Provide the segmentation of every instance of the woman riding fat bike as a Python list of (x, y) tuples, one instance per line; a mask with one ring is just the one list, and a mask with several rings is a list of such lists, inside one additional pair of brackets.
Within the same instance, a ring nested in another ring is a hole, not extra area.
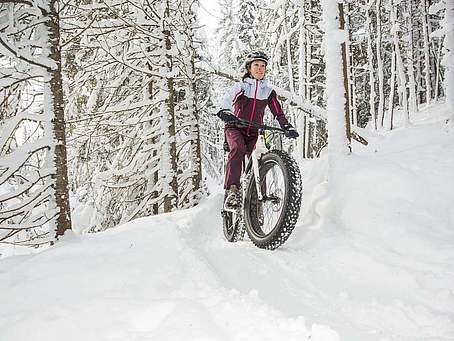
[[(241, 82), (236, 83), (228, 92), (223, 101), (221, 110), (216, 114), (225, 121), (225, 136), (229, 151), (225, 175), (224, 188), (226, 191), (226, 205), (234, 207), (239, 204), (239, 192), (241, 169), (243, 160), (245, 155), (250, 155), (256, 143), (258, 136), (257, 129), (252, 128), (253, 123), (262, 124), (266, 107), (268, 106), (272, 114), (276, 118), (287, 137), (294, 138), (299, 137), (298, 133), (287, 120), (277, 99), (276, 93), (264, 78), (268, 60), (268, 56), (264, 53), (259, 51), (250, 53), (245, 60), (245, 73)], [(231, 117), (230, 112), (232, 112), (234, 116), (248, 121), (249, 125), (242, 127), (238, 127), (230, 123)]]
[[(242, 81), (234, 85), (224, 98), (223, 107), (216, 115), (225, 122), (225, 136), (229, 151), (224, 184), (226, 190), (222, 212), (224, 234), (228, 241), (234, 242), (243, 238), (245, 228), (251, 240), (258, 248), (275, 249), (284, 243), (290, 235), (298, 218), (301, 203), (302, 183), (298, 166), (293, 158), (286, 152), (278, 149), (268, 150), (265, 141), (265, 132), (282, 133), (291, 138), (296, 138), (300, 135), (288, 122), (277, 99), (276, 93), (264, 79), (268, 58), (262, 51), (249, 54), (245, 63), (246, 71)], [(280, 124), (281, 129), (263, 125), (263, 118), (266, 105), (270, 108), (271, 112)]]

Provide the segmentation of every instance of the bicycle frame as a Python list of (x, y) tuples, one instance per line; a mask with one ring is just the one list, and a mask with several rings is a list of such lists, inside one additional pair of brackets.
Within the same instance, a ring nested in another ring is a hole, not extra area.
[[(245, 166), (242, 173), (241, 177), (242, 199), (242, 204), (240, 209), (232, 209), (224, 208), (225, 211), (233, 213), (241, 214), (240, 210), (244, 205), (244, 201), (246, 200), (247, 182), (247, 176), (252, 168), (255, 183), (259, 202), (263, 200), (263, 195), (261, 186), (261, 182), (259, 168), (259, 161), (263, 154), (267, 153), (268, 149), (265, 142), (264, 131), (273, 131), (282, 133), (284, 131), (282, 129), (256, 123), (253, 123), (252, 126), (258, 129), (258, 138), (250, 157), (246, 155), (244, 161)], [(251, 123), (238, 117), (237, 119), (236, 124), (238, 128), (247, 126)], [(252, 163), (252, 167), (251, 167), (249, 163)]]
[[(259, 161), (261, 157), (264, 153), (268, 152), (263, 134), (260, 132), (255, 146), (252, 152), (250, 158), (246, 155), (244, 159), (244, 164), (243, 171), (241, 175), (242, 203), (242, 208), (244, 205), (244, 200), (246, 199), (247, 183), (248, 175), (251, 170), (253, 171), (253, 176), (254, 178), (259, 200), (263, 200), (263, 196), (261, 186), (261, 182), (259, 168)], [(238, 213), (238, 209), (234, 209), (224, 208), (225, 211), (233, 213)]]

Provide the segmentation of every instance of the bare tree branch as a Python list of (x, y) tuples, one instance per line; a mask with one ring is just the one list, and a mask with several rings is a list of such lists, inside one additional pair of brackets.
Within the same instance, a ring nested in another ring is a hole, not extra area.
[(20, 52), (16, 50), (9, 44), (3, 39), (2, 35), (0, 35), (0, 44), (2, 45), (11, 53), (16, 57), (30, 64), (46, 69), (48, 69), (52, 67), (51, 65), (46, 65), (39, 63), (20, 54)]
[(33, 6), (33, 3), (31, 1), (23, 0), (0, 0), (0, 4), (25, 4), (23, 5)]

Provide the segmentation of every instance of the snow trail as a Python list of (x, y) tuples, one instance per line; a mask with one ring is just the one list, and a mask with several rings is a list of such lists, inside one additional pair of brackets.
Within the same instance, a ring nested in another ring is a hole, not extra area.
[(377, 134), (365, 130), (361, 132), (371, 143), (366, 149), (354, 145), (355, 154), (340, 161), (341, 176), (336, 181), (335, 192), (325, 181), (327, 158), (302, 163), (304, 190), (301, 220), (286, 244), (273, 252), (256, 248), (247, 240), (231, 244), (224, 240), (220, 215), (222, 195), (219, 191), (193, 209), (136, 220), (103, 233), (79, 236), (70, 233), (54, 247), (37, 254), (0, 259), (0, 341), (43, 340), (266, 340), (356, 341), (395, 340), (454, 340), (454, 248), (454, 211), (453, 207), (454, 139), (453, 131), (443, 128), (446, 115), (421, 112), (408, 128)]

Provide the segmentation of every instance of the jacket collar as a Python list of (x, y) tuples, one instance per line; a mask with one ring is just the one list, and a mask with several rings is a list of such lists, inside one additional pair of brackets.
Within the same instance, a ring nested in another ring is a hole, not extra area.
[[(248, 77), (244, 79), (244, 82), (255, 86), (256, 82), (256, 80)], [(268, 81), (265, 79), (263, 79), (258, 82), (259, 87), (263, 87), (268, 85)]]

